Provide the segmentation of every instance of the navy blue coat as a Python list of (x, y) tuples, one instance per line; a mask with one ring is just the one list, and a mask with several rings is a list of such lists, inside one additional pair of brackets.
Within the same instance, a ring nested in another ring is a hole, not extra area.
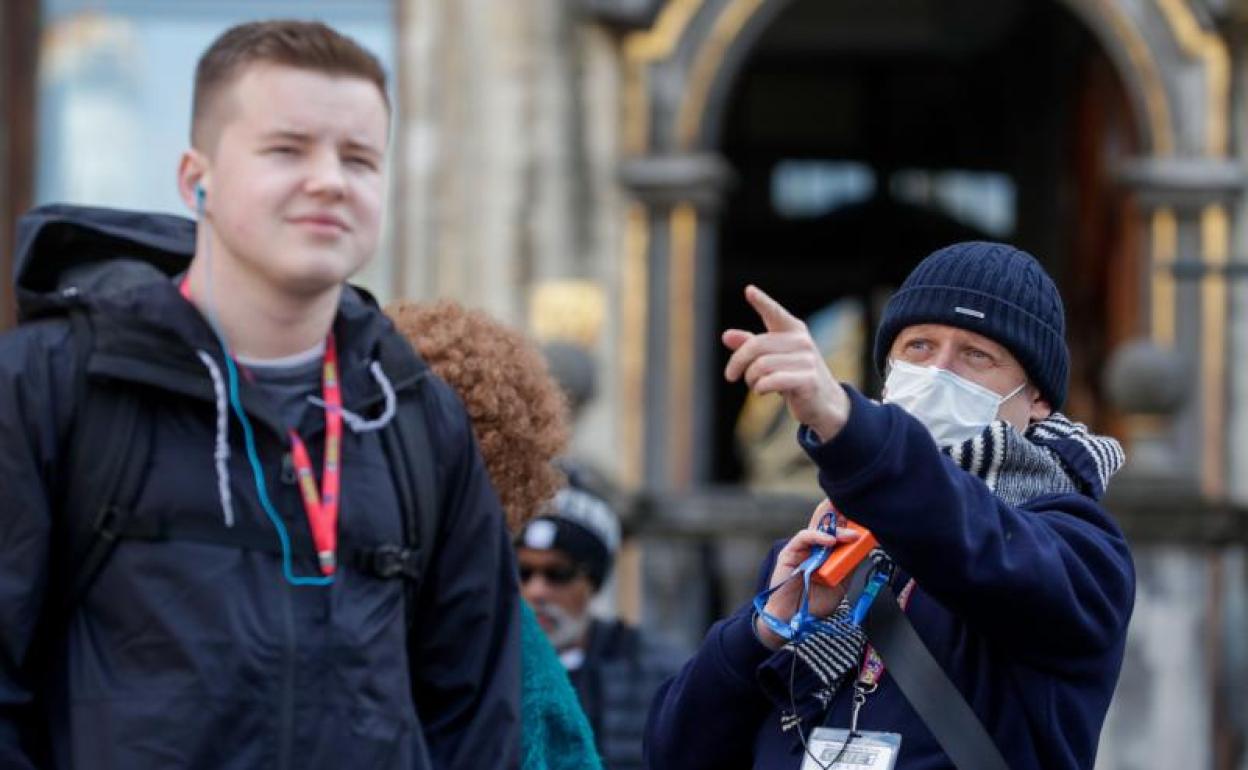
[[(844, 514), (870, 528), (901, 568), (893, 580), (896, 591), (911, 574), (918, 583), (906, 613), (926, 645), (979, 717), (1014, 770), (1060, 770), (1093, 767), (1099, 734), (1120, 670), (1134, 594), (1134, 571), (1127, 545), (1118, 527), (1093, 499), (1077, 494), (1048, 494), (1014, 508), (997, 499), (983, 483), (940, 454), (923, 426), (896, 406), (880, 406), (853, 392), (850, 422), (834, 440), (806, 448), (820, 468), (820, 484)], [(712, 627), (694, 658), (657, 693), (647, 725), (646, 752), (653, 769), (756, 768), (795, 770), (802, 765), (802, 749), (796, 730), (782, 730), (780, 715), (790, 704), (774, 685), (788, 672), (789, 653), (768, 651), (754, 636), (749, 605)], [(902, 734), (898, 770), (934, 770), (952, 765), (887, 672), (862, 709), (858, 728)], [(849, 727), (852, 687), (842, 686), (820, 721), (832, 727)], [(780, 544), (776, 545), (760, 571), (758, 590), (766, 586)], [(799, 679), (796, 690), (809, 692), (810, 682)]]
[(572, 675), (577, 694), (591, 725), (606, 770), (639, 770), (644, 767), (642, 752), (642, 738), (649, 705), (658, 686), (676, 672), (685, 656), (654, 635), (618, 620), (610, 621), (595, 619), (590, 626), (584, 663)]
[[(429, 570), (420, 589), (413, 635), (406, 633), (404, 586), (341, 565), (330, 587), (294, 587), (285, 582), (277, 554), (188, 541), (121, 541), (58, 638), (36, 638), (40, 614), (55, 603), (51, 569), (65, 569), (58, 527), (65, 517), (85, 514), (60, 496), (76, 384), (71, 340), (63, 318), (26, 324), (0, 338), (0, 740), (0, 767), (111, 768), (471, 768), (508, 766), (518, 751), (519, 646), (517, 585), (509, 538), (462, 405), (444, 382), (391, 374), (400, 397), (424, 399), (443, 510)], [(134, 516), (175, 516), (210, 526), (222, 521), (213, 456), (216, 412), (210, 375), (194, 351), (207, 351), (221, 364), (221, 352), (208, 325), (165, 276), (159, 275), (119, 292), (86, 292), (97, 320), (97, 357), (91, 371), (141, 391), (156, 433)], [(180, 219), (60, 207), (35, 213), (25, 224), (18, 283), (32, 301), (56, 302), (56, 267), (77, 258), (140, 255), (150, 261), (186, 259), (193, 245), (194, 224)], [(378, 434), (345, 432), (343, 449), (340, 540), (402, 543), (402, 524), (394, 482)], [(346, 408), (370, 414), (382, 396), (367, 368), (384, 336), (397, 334), (375, 305), (347, 289), (335, 322)], [(270, 496), (289, 530), (308, 532), (296, 485), (281, 473), (288, 442), (276, 408), (244, 380), (241, 399), (251, 418)], [(238, 421), (230, 421), (233, 515), (258, 527), (270, 526), (259, 507)], [(319, 470), (324, 419), (312, 408), (300, 427)], [(89, 253), (56, 253), (68, 233), (94, 243)], [(318, 575), (311, 554), (295, 560), (295, 574)], [(34, 644), (47, 664), (34, 670)]]

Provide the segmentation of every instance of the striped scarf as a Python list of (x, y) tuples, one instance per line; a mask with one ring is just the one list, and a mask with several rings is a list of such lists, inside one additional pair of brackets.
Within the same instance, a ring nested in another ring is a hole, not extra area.
[(1120, 444), (1112, 438), (1091, 434), (1085, 425), (1071, 421), (1063, 415), (1055, 413), (1044, 420), (1031, 424), (1022, 434), (1004, 421), (993, 422), (982, 433), (958, 446), (943, 449), (961, 468), (978, 477), (1001, 499), (1011, 505), (1017, 505), (1044, 494), (1057, 493), (1079, 493), (1097, 500), (1103, 496), (1110, 479), (1123, 465), (1125, 457)]
[[(1050, 417), (1030, 425), (1021, 433), (1004, 421), (993, 422), (983, 432), (960, 445), (941, 449), (960, 467), (981, 479), (994, 494), (1008, 504), (1015, 506), (1045, 494), (1058, 493), (1079, 493), (1095, 499), (1102, 498), (1110, 478), (1122, 467), (1125, 458), (1122, 448), (1115, 439), (1091, 434), (1084, 425), (1055, 412)], [(817, 676), (822, 685), (813, 691), (821, 705), (826, 707), (849, 674), (857, 668), (867, 641), (863, 629), (850, 622), (851, 608), (847, 600), (843, 600), (829, 620), (832, 628), (809, 635), (799, 642), (784, 647)], [(890, 564), (891, 560), (883, 550), (877, 548), (871, 556), (877, 564)], [(795, 718), (790, 714), (781, 717), (791, 722)]]

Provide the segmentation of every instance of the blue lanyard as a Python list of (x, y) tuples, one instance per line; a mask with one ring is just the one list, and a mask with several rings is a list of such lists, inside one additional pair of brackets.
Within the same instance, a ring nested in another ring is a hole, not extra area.
[(855, 605), (850, 621), (856, 626), (861, 627), (874, 601), (882, 587), (887, 583), (889, 578), (888, 570), (876, 566), (873, 571), (861, 595)]
[[(807, 557), (790, 576), (780, 583), (759, 593), (753, 600), (754, 610), (772, 632), (787, 642), (797, 643), (816, 632), (838, 633), (836, 625), (815, 616), (809, 610), (811, 577), (827, 559), (832, 551), (831, 547), (815, 546)], [(800, 577), (803, 585), (799, 607), (792, 617), (786, 622), (765, 610), (767, 599), (790, 581)], [(874, 600), (889, 577), (888, 571), (879, 567), (872, 567), (873, 571), (863, 592), (856, 603), (852, 615), (854, 625), (861, 626)], [(831, 514), (825, 514), (819, 525), (820, 532), (834, 533), (835, 521)]]

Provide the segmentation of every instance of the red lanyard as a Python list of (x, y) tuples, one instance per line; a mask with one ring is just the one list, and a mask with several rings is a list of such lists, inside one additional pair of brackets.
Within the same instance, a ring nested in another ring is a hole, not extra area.
[(326, 339), (323, 373), (323, 396), (326, 422), (323, 470), (319, 494), (310, 459), (304, 442), (293, 428), (288, 432), (292, 447), (291, 451), (322, 574), (331, 575), (335, 572), (341, 472), (340, 459), (342, 428), (342, 400), (339, 382), (335, 341), (332, 332)]
[[(335, 339), (332, 333), (326, 338), (323, 368), (323, 398), (326, 418), (325, 447), (321, 485), (319, 491), (306, 444), (292, 427), (288, 432), (291, 445), (291, 455), (297, 476), (321, 571), (325, 575), (333, 575), (336, 567), (337, 527), (339, 512), (339, 495), (341, 484), (342, 398), (339, 380)], [(181, 294), (190, 301), (189, 278), (184, 278), (180, 286)]]

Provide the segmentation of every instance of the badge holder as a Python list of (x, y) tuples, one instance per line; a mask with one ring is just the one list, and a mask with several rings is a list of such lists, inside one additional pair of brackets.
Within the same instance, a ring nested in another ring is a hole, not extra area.
[[(787, 642), (797, 644), (811, 634), (821, 631), (838, 633), (836, 625), (810, 614), (809, 607), (811, 580), (831, 586), (839, 585), (877, 545), (876, 537), (859, 525), (849, 522), (848, 526), (861, 534), (859, 539), (851, 543), (832, 547), (816, 546), (790, 576), (780, 583), (759, 593), (753, 600), (754, 610), (772, 632)], [(876, 688), (873, 682), (868, 689), (860, 676), (854, 683), (854, 696), (850, 730), (817, 727), (808, 742), (801, 734), (804, 751), (802, 770), (852, 770), (866, 768), (873, 770), (891, 770), (895, 766), (902, 738), (896, 733), (858, 732), (857, 727), (859, 712), (868, 694)], [(765, 610), (767, 599), (790, 581), (801, 577), (802, 593), (798, 608), (787, 623)], [(871, 573), (853, 608), (851, 623), (861, 626), (874, 600), (890, 576), (889, 571), (877, 567)], [(836, 514), (831, 510), (823, 516), (818, 526), (819, 531), (835, 535)]]
[(800, 770), (893, 770), (900, 752), (901, 736), (895, 733), (861, 732), (820, 727), (815, 729), (808, 744), (805, 759)]

